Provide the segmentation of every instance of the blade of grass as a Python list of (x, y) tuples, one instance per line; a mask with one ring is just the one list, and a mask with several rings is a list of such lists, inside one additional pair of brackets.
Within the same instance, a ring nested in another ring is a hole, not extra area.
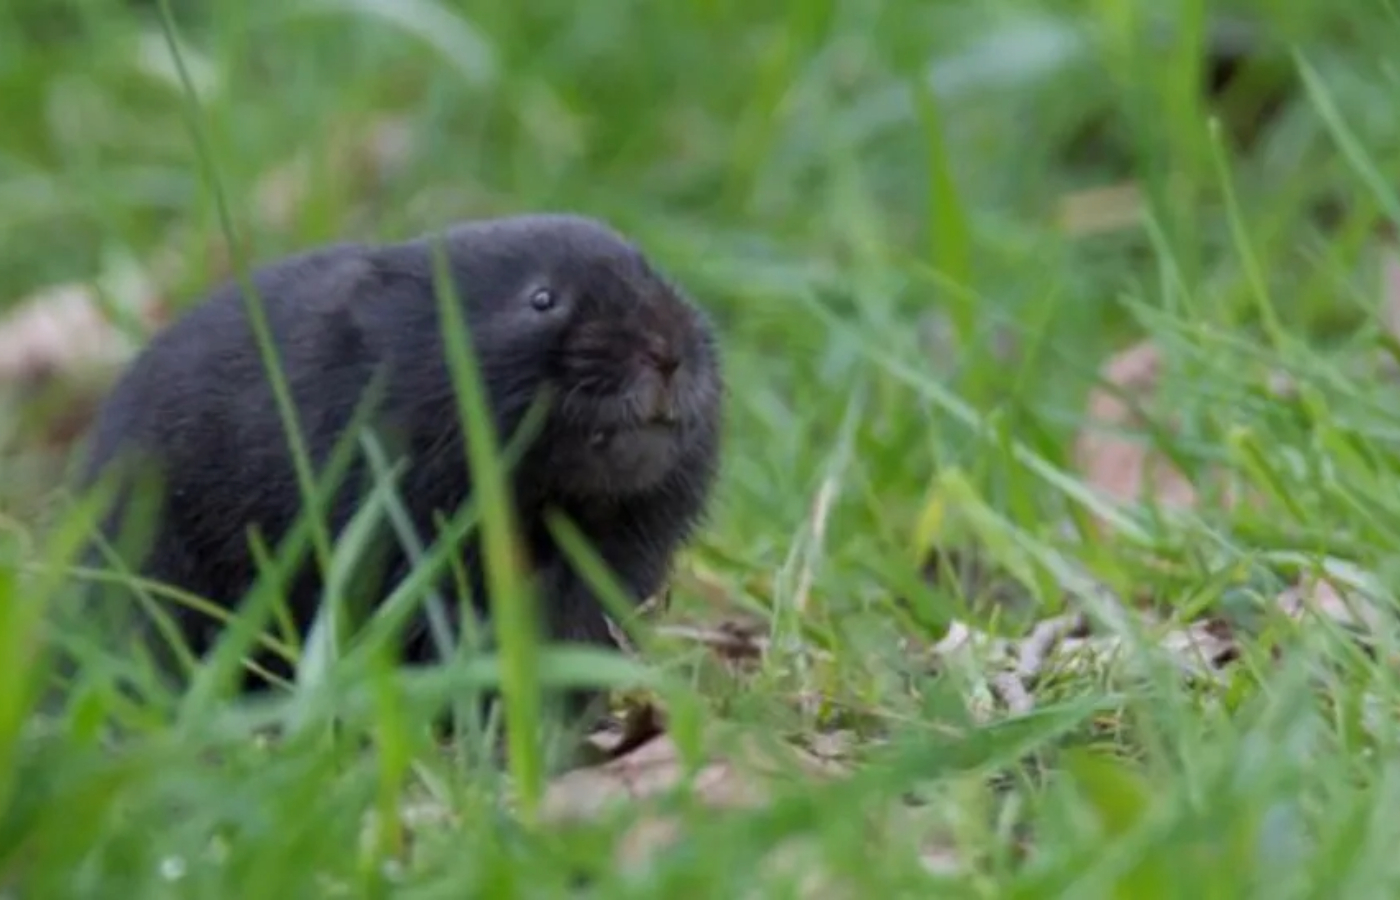
[(525, 823), (533, 823), (543, 791), (543, 764), (539, 736), (541, 701), (538, 673), (540, 632), (536, 601), (527, 577), (507, 478), (497, 446), (496, 429), (481, 380), (476, 355), (461, 306), (464, 301), (463, 287), (454, 284), (444, 241), (433, 240), (434, 285), (443, 327), (444, 346), (457, 401), (460, 426), (465, 434), (466, 459), (480, 515), (486, 577), (493, 629), (503, 666), (501, 688), (504, 704), (509, 767)]

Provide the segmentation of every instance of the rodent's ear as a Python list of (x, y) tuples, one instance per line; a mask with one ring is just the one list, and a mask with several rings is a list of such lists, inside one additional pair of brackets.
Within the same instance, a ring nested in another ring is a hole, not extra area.
[(403, 330), (405, 322), (419, 317), (435, 315), (436, 304), (430, 281), (426, 281), (415, 272), (390, 260), (389, 266), (373, 255), (365, 254), (341, 269), (336, 276), (342, 302), (351, 319), (364, 333), (381, 335)]

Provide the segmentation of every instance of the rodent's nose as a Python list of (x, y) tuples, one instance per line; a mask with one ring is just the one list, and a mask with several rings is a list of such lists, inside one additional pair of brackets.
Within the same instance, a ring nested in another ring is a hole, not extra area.
[(678, 355), (663, 341), (655, 340), (648, 344), (647, 348), (643, 352), (643, 357), (665, 380), (669, 380), (680, 367), (681, 361)]
[(655, 424), (674, 425), (678, 419), (675, 391), (672, 376), (680, 364), (673, 356), (646, 354), (647, 361), (656, 369), (658, 377), (646, 379), (645, 388), (648, 420)]

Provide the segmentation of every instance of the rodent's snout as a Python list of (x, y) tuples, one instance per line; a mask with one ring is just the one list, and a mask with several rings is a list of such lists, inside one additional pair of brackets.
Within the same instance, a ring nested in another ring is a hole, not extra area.
[(550, 456), (549, 470), (569, 492), (584, 494), (637, 492), (648, 489), (691, 460), (712, 452), (718, 427), (719, 377), (707, 321), (673, 293), (635, 291), (593, 292), (561, 339), (549, 373), (560, 389), (551, 416), (554, 452)]
[(653, 335), (646, 343), (640, 354), (643, 362), (657, 371), (663, 380), (669, 382), (681, 365), (682, 361), (681, 356), (669, 342), (662, 338)]
[(712, 366), (701, 324), (689, 307), (669, 295), (635, 295), (623, 306), (593, 308), (564, 335), (557, 359), (557, 376), (563, 389), (555, 421), (587, 432), (646, 433), (661, 446), (688, 439), (684, 436), (705, 426), (711, 416)]
[(638, 355), (642, 370), (642, 390), (645, 410), (644, 420), (647, 424), (671, 426), (679, 422), (676, 375), (682, 364), (682, 357), (669, 342), (653, 334), (645, 342)]

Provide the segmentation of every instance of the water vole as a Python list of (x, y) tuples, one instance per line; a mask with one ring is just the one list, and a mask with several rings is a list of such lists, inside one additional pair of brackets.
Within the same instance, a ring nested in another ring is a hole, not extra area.
[[(442, 232), (448, 264), (467, 321), (499, 439), (508, 440), (543, 389), (549, 410), (511, 474), (514, 504), (548, 634), (555, 639), (599, 643), (610, 641), (601, 605), (550, 538), (541, 517), (551, 507), (570, 517), (637, 601), (662, 587), (674, 551), (694, 533), (717, 473), (723, 389), (713, 329), (706, 315), (655, 269), (633, 243), (597, 220), (551, 213), (466, 222)], [(164, 483), (154, 536), (133, 567), (147, 577), (182, 588), (227, 608), (240, 602), (257, 574), (246, 535), (251, 525), (275, 548), (302, 506), (283, 426), (238, 286), (230, 281), (153, 339), (113, 387), (93, 428), (81, 481), (88, 485), (126, 459), (145, 463)], [(373, 406), (375, 428), (406, 464), (398, 486), (413, 526), (426, 544), (436, 536), (435, 521), (453, 515), (472, 491), (433, 278), (433, 245), (428, 237), (383, 245), (336, 243), (273, 262), (253, 272), (311, 457), (319, 465), (343, 435), (371, 379), (383, 388)], [(320, 601), (322, 584), (310, 555), (288, 589), (288, 606), (304, 636)], [(364, 462), (357, 459), (327, 517), (333, 535), (349, 520), (366, 485)], [(373, 593), (382, 598), (407, 571), (406, 556), (391, 532), (381, 534), (384, 569)], [(194, 653), (207, 650), (218, 627), (210, 618), (169, 605)], [(476, 541), (471, 539), (461, 555), (480, 612), (487, 610)], [(410, 629), (404, 655), (411, 661), (434, 657), (421, 620)], [(105, 527), (114, 532), (124, 506), (120, 503)]]

